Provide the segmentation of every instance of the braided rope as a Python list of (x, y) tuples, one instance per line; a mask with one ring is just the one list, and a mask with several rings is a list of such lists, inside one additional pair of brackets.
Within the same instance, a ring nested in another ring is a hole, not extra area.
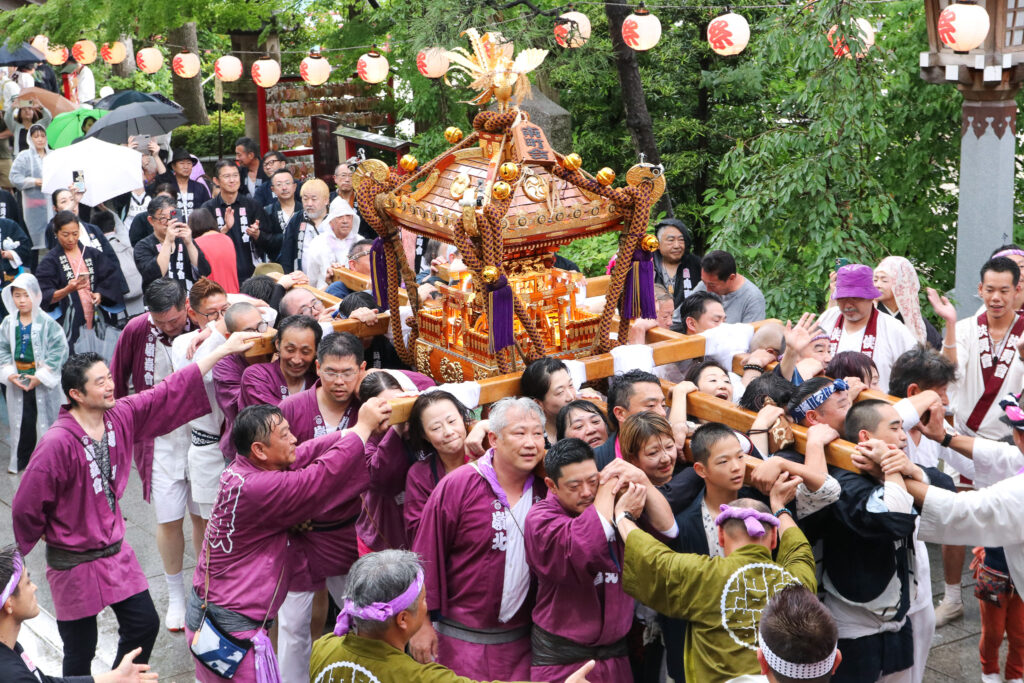
[(633, 256), (648, 225), (650, 210), (653, 205), (653, 182), (645, 180), (638, 185), (619, 188), (606, 187), (576, 171), (571, 171), (558, 165), (550, 168), (552, 174), (590, 192), (614, 201), (625, 214), (627, 229), (620, 241), (615, 263), (611, 272), (603, 310), (599, 321), (598, 332), (593, 347), (596, 353), (605, 353), (627, 338), (631, 320), (620, 319), (617, 342), (612, 343), (610, 336), (612, 321), (619, 305)]

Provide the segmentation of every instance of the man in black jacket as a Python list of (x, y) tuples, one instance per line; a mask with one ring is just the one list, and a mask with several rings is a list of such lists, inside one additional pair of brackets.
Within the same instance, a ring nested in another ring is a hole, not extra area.
[(265, 220), (263, 209), (251, 197), (240, 194), (241, 177), (236, 163), (223, 159), (216, 164), (215, 172), (221, 192), (217, 197), (202, 206), (216, 217), (219, 230), (230, 237), (234, 243), (236, 252), (237, 273), (240, 282), (252, 276), (257, 263), (267, 262), (279, 254), (281, 245), (281, 232), (275, 232), (275, 227)]

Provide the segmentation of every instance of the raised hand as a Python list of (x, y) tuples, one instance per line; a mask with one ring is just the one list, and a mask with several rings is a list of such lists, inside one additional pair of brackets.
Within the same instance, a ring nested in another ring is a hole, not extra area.
[(787, 321), (786, 328), (784, 335), (787, 350), (792, 349), (798, 356), (802, 354), (810, 344), (811, 340), (814, 336), (816, 316), (814, 313), (803, 313), (796, 325), (792, 325), (791, 321)]
[(956, 326), (957, 318), (956, 310), (947, 297), (939, 295), (935, 289), (931, 288), (927, 288), (927, 298), (933, 309), (948, 325)]

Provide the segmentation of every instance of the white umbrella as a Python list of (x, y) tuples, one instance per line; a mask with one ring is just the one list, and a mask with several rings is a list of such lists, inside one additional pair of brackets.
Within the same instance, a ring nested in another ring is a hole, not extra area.
[(74, 171), (84, 173), (85, 189), (81, 202), (90, 206), (95, 206), (107, 200), (130, 191), (143, 187), (141, 160), (142, 156), (138, 151), (92, 138), (88, 138), (69, 146), (48, 152), (43, 159), (43, 180), (42, 191), (48, 194), (72, 185)]

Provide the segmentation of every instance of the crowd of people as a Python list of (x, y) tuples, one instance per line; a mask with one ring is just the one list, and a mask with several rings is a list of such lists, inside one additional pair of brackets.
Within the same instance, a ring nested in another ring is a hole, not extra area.
[[(660, 221), (654, 265), (657, 317), (636, 320), (616, 355), (616, 376), (586, 385), (579, 361), (544, 357), (524, 367), (518, 395), (482, 407), (476, 382), (441, 384), (403, 364), (390, 336), (335, 332), (336, 319), (377, 322), (374, 298), (336, 268), (368, 276), (373, 233), (358, 212), (347, 162), (327, 182), (293, 177), (285, 157), (245, 138), (205, 176), (187, 150), (151, 146), (142, 157), (145, 186), (95, 207), (82, 206), (80, 187), (39, 196), (47, 113), (15, 97), (7, 124), (17, 157), (0, 184), (3, 277), (0, 370), (9, 414), (10, 472), (18, 477), (12, 519), (17, 545), (0, 553), (0, 680), (46, 680), (16, 644), (20, 626), (40, 610), (24, 559), (42, 540), (67, 677), (88, 676), (97, 648), (97, 614), (110, 606), (120, 626), (116, 670), (96, 680), (153, 680), (147, 663), (161, 628), (183, 633), (200, 681), (349, 681), (354, 671), (378, 681), (756, 681), (921, 682), (936, 626), (963, 617), (962, 573), (968, 544), (974, 549), (982, 627), (980, 654), (984, 683), (1002, 682), (998, 649), (1007, 638), (1006, 682), (1024, 677), (1024, 606), (1015, 588), (1024, 578), (1024, 539), (1012, 517), (1024, 456), (1024, 284), (1024, 248), (1006, 244), (980, 271), (980, 310), (960, 320), (949, 301), (930, 289), (926, 296), (940, 330), (923, 314), (919, 279), (910, 260), (897, 256), (821, 274), (829, 305), (787, 323), (768, 321), (764, 295), (725, 250), (695, 255), (692, 233), (678, 219)], [(156, 605), (126, 533), (120, 502), (134, 468), (157, 517), (156, 541), (167, 585), (167, 604)], [(657, 326), (705, 338), (705, 356), (654, 366), (644, 335)], [(402, 236), (426, 306), (435, 304), (438, 262), (459, 258), (449, 247)], [(751, 418), (745, 432), (688, 413), (696, 392)], [(941, 543), (945, 593), (934, 606), (926, 541)], [(246, 353), (272, 329), (272, 356)], [(848, 468), (838, 467), (839, 439), (855, 444)], [(187, 516), (197, 567), (185, 571)], [(412, 401), (407, 418), (392, 419), (392, 404)], [(315, 287), (341, 299), (326, 308)], [(807, 429), (798, 451), (793, 428)]]

